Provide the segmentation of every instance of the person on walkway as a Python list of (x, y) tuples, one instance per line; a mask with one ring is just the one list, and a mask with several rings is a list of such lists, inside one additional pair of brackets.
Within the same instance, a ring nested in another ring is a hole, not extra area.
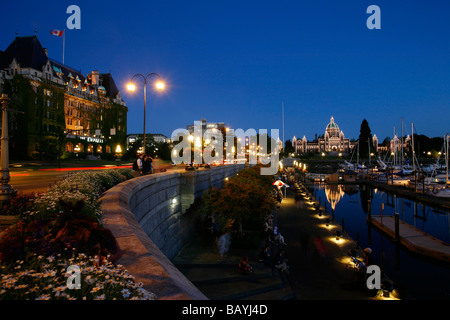
[(285, 255), (285, 253), (283, 249), (281, 249), (277, 256), (275, 260), (274, 266), (278, 271), (279, 269), (280, 274), (289, 274), (289, 266), (287, 265), (287, 261), (288, 261)]
[(273, 239), (274, 243), (280, 245), (286, 245), (284, 238), (279, 231), (276, 225), (274, 228), (274, 232)]
[(149, 155), (148, 154), (147, 158), (146, 162), (147, 160), (148, 172), (149, 174), (153, 174), (153, 160), (151, 156)]
[(272, 220), (269, 216), (265, 221), (263, 228), (265, 240), (270, 242), (270, 240), (273, 230)]
[(147, 156), (146, 154), (142, 156), (142, 175), (147, 175), (149, 171), (148, 160), (147, 161), (148, 157), (148, 154)]
[(261, 251), (259, 257), (259, 261), (263, 263), (266, 266), (273, 268), (271, 256), (270, 250), (270, 246), (268, 245), (266, 245)]
[(248, 257), (246, 256), (244, 256), (241, 260), (238, 266), (238, 272), (245, 275), (252, 273), (252, 268), (248, 263)]
[(143, 174), (142, 173), (143, 168), (142, 155), (138, 155), (136, 159), (133, 163), (132, 169), (139, 175)]
[(153, 164), (152, 166), (153, 159), (148, 155), (144, 155), (143, 158), (143, 168), (142, 173), (143, 175), (152, 174), (153, 172)]
[(219, 250), (219, 261), (223, 261), (224, 257), (224, 254), (229, 250), (230, 240), (230, 234), (229, 232), (225, 232), (219, 237), (217, 241), (217, 245)]

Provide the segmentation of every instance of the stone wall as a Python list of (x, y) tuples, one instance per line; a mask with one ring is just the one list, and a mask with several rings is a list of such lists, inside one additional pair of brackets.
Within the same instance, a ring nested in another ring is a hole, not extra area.
[(117, 241), (123, 254), (118, 261), (140, 282), (150, 291), (155, 293), (160, 299), (193, 299), (198, 300), (206, 298), (170, 261), (190, 238), (195, 228), (190, 218), (185, 214), (187, 209), (205, 192), (210, 188), (215, 187), (222, 188), (226, 177), (232, 176), (237, 172), (244, 169), (244, 165), (235, 164), (191, 171), (180, 170), (154, 174), (128, 180), (110, 189), (101, 199), (105, 227), (111, 230)]

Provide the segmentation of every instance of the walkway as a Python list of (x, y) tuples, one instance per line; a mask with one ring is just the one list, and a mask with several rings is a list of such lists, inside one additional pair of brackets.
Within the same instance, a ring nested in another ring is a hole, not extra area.
[[(259, 252), (259, 248), (238, 249), (232, 247), (225, 255), (223, 260), (219, 260), (218, 250), (214, 238), (203, 235), (204, 236), (195, 237), (191, 243), (180, 251), (180, 252), (172, 261), (181, 272), (204, 294), (211, 300), (282, 300), (293, 299), (295, 296), (288, 283), (284, 283), (278, 272), (272, 273), (271, 269), (258, 261), (257, 256)], [(243, 256), (247, 256), (253, 269), (252, 274), (246, 275), (242, 275), (238, 273), (238, 266), (239, 262)]]
[[(223, 261), (218, 261), (218, 251), (214, 240), (203, 237), (197, 237), (181, 251), (172, 261), (210, 300), (239, 300), (243, 299), (262, 300), (306, 299), (315, 300), (367, 300), (376, 299), (374, 290), (370, 291), (366, 288), (365, 280), (358, 281), (358, 273), (354, 267), (347, 253), (349, 249), (357, 248), (356, 243), (346, 236), (338, 242), (334, 241), (333, 230), (341, 230), (338, 225), (332, 224), (327, 228), (324, 223), (325, 216), (319, 217), (308, 199), (301, 196), (298, 190), (288, 189), (287, 197), (283, 199), (277, 210), (276, 224), (287, 243), (285, 250), (290, 272), (288, 279), (281, 279), (277, 272), (274, 277), (269, 267), (264, 267), (255, 258), (260, 249), (231, 249)], [(249, 276), (240, 275), (237, 271), (239, 261), (243, 255), (249, 256), (249, 262), (254, 268), (254, 274)], [(358, 247), (358, 252), (362, 255), (361, 251)]]

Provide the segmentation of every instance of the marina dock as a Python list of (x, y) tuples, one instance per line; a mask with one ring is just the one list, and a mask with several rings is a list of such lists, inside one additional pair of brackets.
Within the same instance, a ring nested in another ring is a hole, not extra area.
[(420, 190), (416, 192), (413, 190), (402, 186), (388, 185), (386, 183), (382, 183), (371, 180), (365, 180), (361, 183), (365, 183), (379, 189), (397, 194), (404, 197), (426, 203), (433, 206), (437, 206), (450, 213), (450, 199), (446, 198), (441, 198), (433, 196), (429, 194), (424, 193)]
[(368, 222), (382, 231), (395, 240), (397, 240), (411, 251), (423, 255), (433, 258), (448, 262), (450, 262), (450, 245), (408, 224), (394, 216), (368, 216)]

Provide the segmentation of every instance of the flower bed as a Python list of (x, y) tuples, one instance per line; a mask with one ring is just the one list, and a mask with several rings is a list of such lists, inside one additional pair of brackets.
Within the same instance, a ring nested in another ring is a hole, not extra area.
[[(55, 185), (44, 194), (36, 197), (26, 212), (20, 212), (21, 219), (6, 231), (0, 240), (0, 256), (2, 277), (0, 281), (0, 299), (156, 299), (154, 295), (144, 290), (140, 284), (135, 284), (132, 277), (121, 266), (112, 264), (119, 253), (115, 239), (109, 231), (102, 226), (102, 216), (99, 199), (103, 192), (124, 180), (134, 177), (131, 169), (112, 170), (79, 172)], [(68, 275), (67, 268), (71, 265), (77, 265), (81, 270), (81, 289), (68, 290), (66, 283)]]

